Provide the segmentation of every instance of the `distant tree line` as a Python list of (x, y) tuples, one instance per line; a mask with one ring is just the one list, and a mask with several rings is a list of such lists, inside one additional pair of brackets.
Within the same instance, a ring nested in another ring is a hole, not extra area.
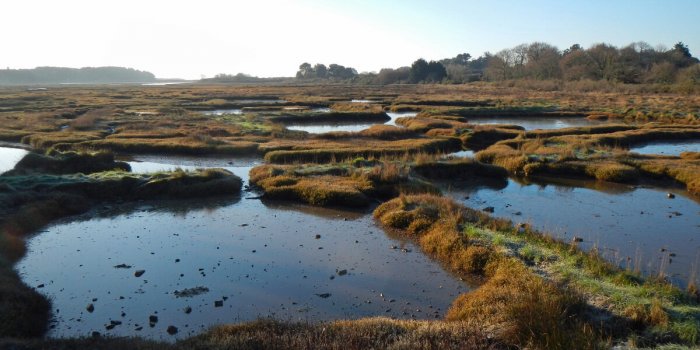
[(637, 42), (621, 48), (606, 44), (598, 44), (586, 49), (576, 44), (562, 51), (556, 47), (545, 43), (536, 42), (529, 44), (522, 44), (510, 49), (506, 49), (488, 57), (488, 64), (484, 73), (486, 80), (535, 79), (561, 79), (569, 81), (580, 80), (603, 80), (626, 83), (674, 83), (690, 78), (700, 83), (699, 60), (692, 56), (687, 46), (680, 41), (672, 49), (654, 48), (644, 42)]
[(136, 70), (131, 68), (115, 67), (91, 67), (79, 68), (47, 67), (39, 67), (32, 69), (0, 69), (0, 85), (50, 84), (73, 83), (122, 83), (151, 82), (156, 81), (155, 75), (149, 72)]
[(343, 80), (349, 80), (354, 78), (359, 74), (353, 67), (347, 67), (337, 64), (331, 64), (327, 67), (323, 64), (318, 63), (313, 66), (310, 64), (305, 62), (300, 65), (296, 75), (296, 79), (320, 79)]
[(239, 73), (234, 75), (226, 74), (218, 74), (212, 78), (206, 78), (199, 80), (202, 82), (225, 83), (269, 83), (284, 82), (293, 78), (278, 77), (280, 78), (262, 78), (242, 73)]
[(633, 84), (644, 83), (668, 83), (689, 82), (693, 84), (700, 84), (700, 61), (691, 55), (689, 48), (682, 42), (677, 43), (670, 49), (659, 47), (655, 48), (644, 42), (639, 42), (620, 48), (607, 44), (597, 44), (585, 50), (578, 43), (562, 51), (555, 46), (540, 42), (534, 42), (499, 51), (495, 55), (487, 52), (476, 58), (467, 53), (462, 53), (452, 58), (448, 58), (437, 61), (416, 60), (410, 67), (388, 68), (381, 69), (378, 73), (358, 73), (355, 69), (334, 64), (327, 67), (322, 64), (311, 65), (307, 63), (301, 64), (296, 75), (296, 79), (326, 79), (341, 80), (367, 84), (436, 83), (464, 83), (476, 81), (497, 81), (522, 79), (539, 80), (600, 80)]

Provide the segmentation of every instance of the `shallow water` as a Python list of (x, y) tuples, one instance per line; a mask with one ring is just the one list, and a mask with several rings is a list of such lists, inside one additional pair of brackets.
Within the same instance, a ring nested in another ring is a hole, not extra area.
[(505, 124), (522, 126), (525, 130), (544, 129), (558, 129), (572, 127), (588, 126), (600, 124), (602, 122), (587, 119), (582, 117), (568, 117), (564, 118), (554, 117), (475, 117), (471, 118), (467, 118), (469, 123), (474, 124)]
[(14, 167), (29, 151), (24, 149), (5, 147), (0, 147), (0, 174), (13, 169)]
[(369, 128), (374, 125), (380, 124), (382, 123), (368, 123), (364, 122), (360, 124), (354, 123), (334, 123), (312, 124), (304, 123), (306, 124), (292, 124), (286, 125), (286, 128), (290, 130), (303, 131), (314, 134), (317, 134), (331, 132), (339, 132), (343, 131), (348, 132), (356, 132), (364, 130)]
[(238, 108), (234, 109), (221, 109), (205, 111), (200, 112), (205, 115), (222, 115), (229, 114), (238, 115), (242, 114), (242, 109)]
[[(370, 213), (326, 209), (294, 204), (247, 199), (257, 194), (245, 191), (240, 198), (151, 202), (105, 206), (93, 213), (53, 225), (29, 240), (27, 256), (15, 266), (25, 282), (32, 286), (44, 285), (39, 291), (52, 299), (56, 321), (49, 337), (85, 336), (94, 331), (115, 336), (137, 335), (157, 339), (175, 339), (198, 333), (212, 325), (271, 317), (287, 320), (325, 320), (379, 316), (402, 318), (441, 318), (456, 296), (468, 290), (468, 286), (421, 253), (410, 241), (389, 237), (375, 225)], [(228, 160), (218, 161), (211, 159), (195, 164), (189, 160), (167, 164), (153, 156), (142, 162), (130, 162), (137, 171), (161, 171), (177, 166), (185, 168), (222, 165), (247, 180), (248, 166), (229, 166)], [(174, 291), (205, 286), (209, 291), (190, 297), (178, 297)], [(166, 334), (168, 325), (178, 326), (179, 332), (175, 337)], [(149, 327), (149, 315), (158, 315), (158, 322), (153, 328)], [(122, 322), (110, 330), (105, 330), (112, 320)], [(94, 303), (94, 313), (87, 312), (86, 305)], [(133, 274), (142, 268), (145, 272), (139, 279)], [(131, 268), (114, 268), (124, 263)], [(192, 308), (190, 315), (183, 312), (188, 307)]]
[(160, 82), (150, 83), (146, 83), (140, 84), (143, 86), (159, 86), (176, 85), (192, 83), (189, 81), (173, 81), (171, 82)]
[(630, 151), (642, 154), (676, 155), (676, 156), (683, 152), (700, 152), (700, 140), (690, 140), (692, 141), (674, 142), (665, 142), (651, 143), (641, 146), (631, 148)]
[(466, 158), (473, 158), (475, 153), (475, 152), (471, 150), (463, 150), (446, 154), (441, 158), (447, 159)]
[(384, 124), (391, 125), (392, 125), (396, 126), (396, 119), (400, 118), (401, 117), (415, 117), (417, 114), (417, 112), (387, 112), (387, 114), (392, 119)]
[[(491, 184), (473, 185), (444, 185), (446, 194), (475, 209), (494, 207), (494, 216), (511, 219), (514, 223), (525, 222), (530, 223), (536, 228), (553, 234), (566, 241), (571, 241), (574, 236), (585, 239), (580, 245), (585, 249), (596, 247), (609, 259), (623, 267), (628, 267), (628, 259), (631, 269), (636, 267), (648, 274), (656, 274), (661, 268), (670, 275), (675, 284), (685, 285), (700, 250), (700, 203), (695, 199), (689, 197), (685, 190), (674, 188), (648, 188), (590, 181), (562, 181), (557, 184), (519, 183), (510, 179), (505, 186), (495, 186)], [(676, 194), (675, 199), (667, 199), (668, 191)], [(662, 263), (672, 259), (671, 264)]]
[(365, 122), (355, 123), (327, 123), (311, 124), (307, 123), (303, 124), (290, 124), (285, 127), (290, 130), (304, 131), (315, 134), (340, 131), (353, 132), (361, 131), (369, 128), (374, 125), (383, 124), (396, 126), (395, 120), (400, 117), (412, 117), (416, 115), (416, 112), (387, 112), (387, 114), (391, 119), (384, 123), (369, 123)]

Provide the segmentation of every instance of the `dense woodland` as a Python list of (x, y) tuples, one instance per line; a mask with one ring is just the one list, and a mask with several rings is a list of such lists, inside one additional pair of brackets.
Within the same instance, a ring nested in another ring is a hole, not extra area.
[(555, 46), (546, 43), (534, 42), (502, 50), (494, 54), (487, 52), (476, 58), (467, 53), (436, 61), (416, 60), (410, 67), (390, 68), (381, 69), (378, 73), (365, 73), (357, 74), (353, 68), (332, 64), (328, 67), (322, 64), (302, 63), (296, 76), (299, 79), (312, 80), (324, 79), (331, 80), (341, 80), (372, 84), (415, 83), (463, 83), (477, 81), (498, 81), (524, 79), (535, 80), (556, 80), (575, 81), (584, 80), (616, 82), (629, 84), (652, 83), (668, 84), (673, 83), (700, 84), (700, 61), (691, 55), (689, 48), (680, 41), (670, 49), (655, 47), (643, 42), (637, 42), (621, 48), (606, 44), (598, 44), (586, 49), (576, 44), (562, 51)]

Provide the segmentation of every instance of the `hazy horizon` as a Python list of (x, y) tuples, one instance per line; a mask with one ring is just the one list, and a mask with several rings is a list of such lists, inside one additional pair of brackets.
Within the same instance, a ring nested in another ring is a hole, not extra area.
[(700, 50), (700, 29), (694, 17), (700, 12), (700, 2), (682, 0), (671, 2), (647, 0), (591, 1), (581, 4), (547, 0), (523, 2), (514, 0), (502, 1), (495, 5), (490, 1), (442, 1), (429, 3), (417, 1), (376, 1), (326, 2), (318, 0), (235, 2), (204, 0), (196, 2), (136, 1), (69, 1), (59, 2), (10, 0), (3, 5), (4, 18), (0, 25), (5, 35), (0, 67), (17, 69), (49, 66), (72, 67), (121, 66), (152, 72), (159, 78), (197, 79), (223, 73), (231, 74), (242, 73), (263, 77), (293, 76), (301, 62), (330, 64), (335, 63), (356, 68), (360, 72), (410, 65), (416, 58), (441, 59), (467, 52), (476, 58), (487, 51), (494, 52), (523, 43), (538, 41), (550, 43), (564, 49), (576, 43), (586, 47), (602, 42), (620, 47), (638, 41), (669, 47), (682, 40), (696, 57)]

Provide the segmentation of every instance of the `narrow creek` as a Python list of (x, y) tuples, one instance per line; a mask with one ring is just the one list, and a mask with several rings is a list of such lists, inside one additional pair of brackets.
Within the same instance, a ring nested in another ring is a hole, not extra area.
[(374, 125), (380, 125), (380, 124), (396, 126), (395, 119), (402, 117), (413, 117), (418, 114), (415, 112), (387, 112), (387, 114), (391, 119), (383, 123), (362, 123), (352, 122), (344, 123), (340, 122), (330, 123), (320, 123), (290, 124), (285, 127), (290, 130), (305, 131), (309, 133), (316, 134), (339, 131), (355, 132), (367, 129)]
[[(479, 209), (493, 208), (493, 216), (509, 218), (515, 223), (529, 223), (538, 229), (570, 242), (576, 237), (583, 239), (579, 245), (585, 249), (597, 248), (604, 257), (624, 268), (636, 269), (648, 275), (657, 275), (660, 271), (669, 276), (673, 283), (683, 286), (695, 275), (700, 254), (700, 200), (691, 196), (683, 188), (645, 187), (593, 181), (550, 179), (538, 182), (520, 182), (510, 178), (507, 183), (459, 184), (442, 184), (444, 193), (472, 208)], [(668, 192), (676, 194), (674, 200), (667, 197)]]
[(14, 167), (28, 152), (27, 150), (19, 148), (4, 147), (0, 146), (0, 174), (13, 169)]
[(605, 122), (590, 120), (584, 117), (566, 117), (558, 118), (546, 116), (540, 117), (528, 117), (524, 116), (522, 117), (467, 117), (467, 123), (474, 124), (505, 124), (522, 126), (525, 130), (544, 129), (558, 129), (572, 127), (576, 127), (598, 125)]
[(647, 154), (670, 155), (678, 156), (683, 152), (700, 152), (700, 140), (690, 140), (686, 141), (660, 142), (649, 143), (631, 148), (630, 151), (641, 154)]

